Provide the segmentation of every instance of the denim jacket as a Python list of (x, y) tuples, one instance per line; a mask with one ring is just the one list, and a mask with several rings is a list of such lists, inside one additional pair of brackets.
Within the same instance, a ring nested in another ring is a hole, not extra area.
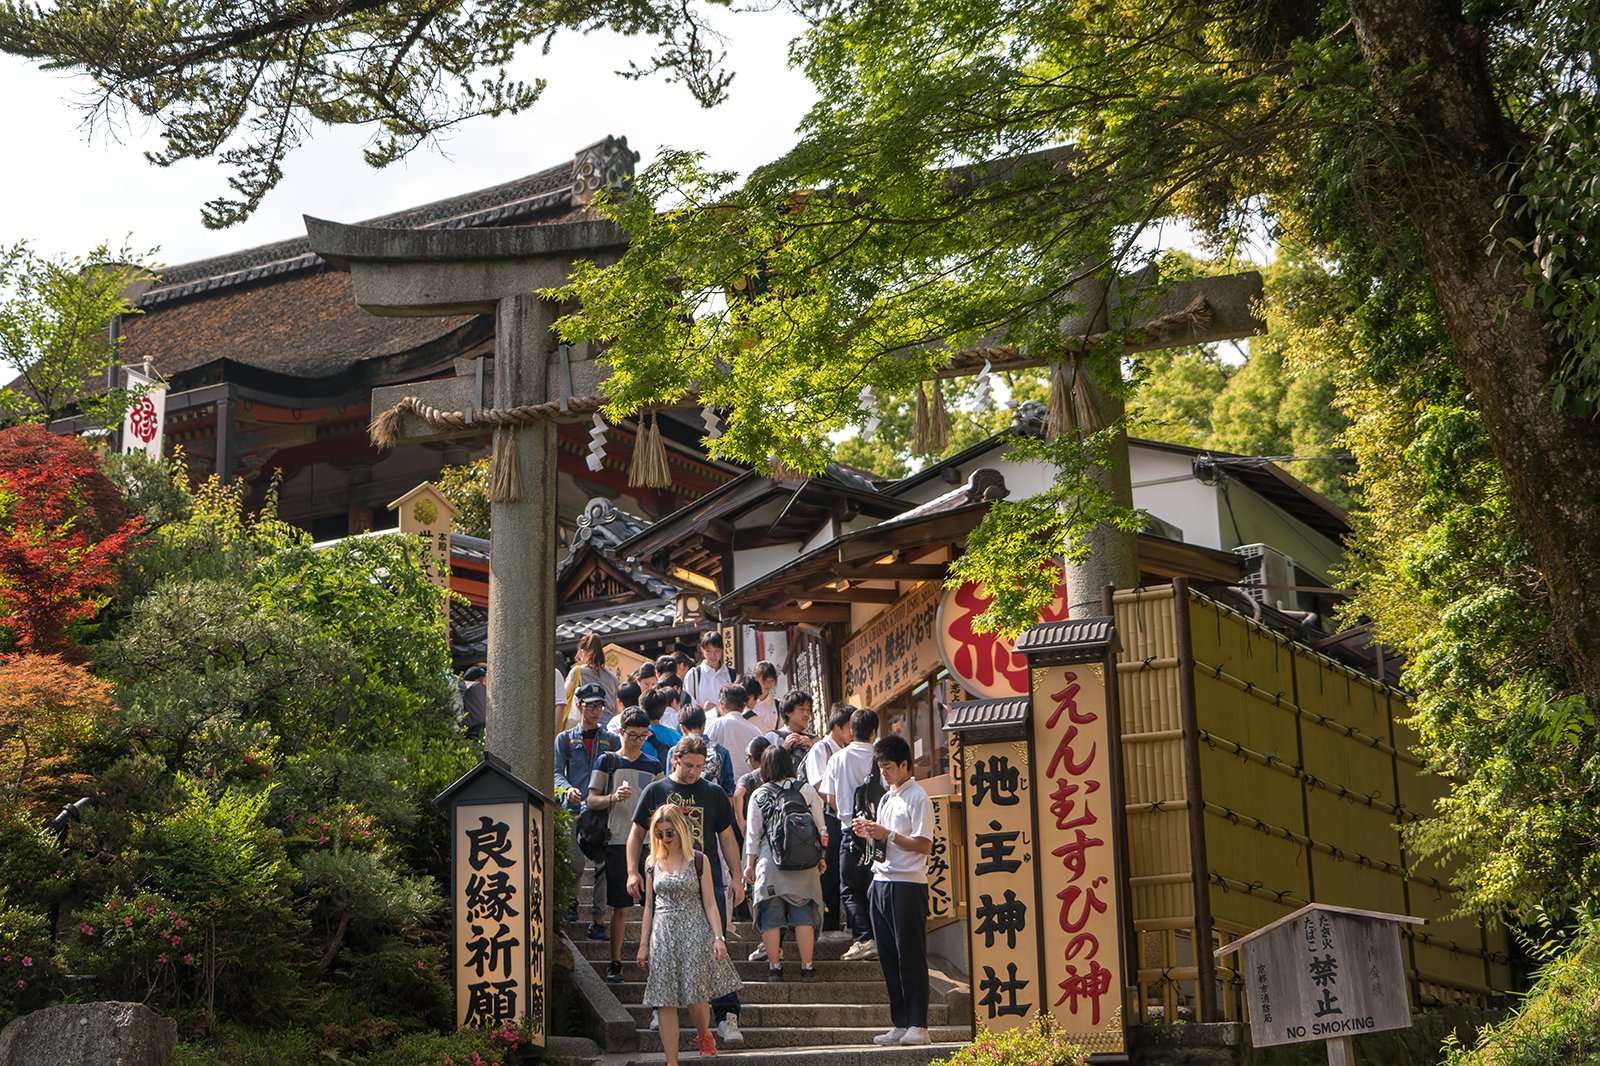
[(601, 727), (596, 737), (595, 758), (591, 760), (582, 738), (583, 730), (581, 724), (558, 735), (555, 742), (554, 776), (558, 799), (576, 811), (585, 805), (581, 802), (575, 806), (567, 803), (566, 794), (569, 788), (575, 788), (586, 797), (588, 793), (593, 764), (600, 754), (620, 750), (621, 738)]

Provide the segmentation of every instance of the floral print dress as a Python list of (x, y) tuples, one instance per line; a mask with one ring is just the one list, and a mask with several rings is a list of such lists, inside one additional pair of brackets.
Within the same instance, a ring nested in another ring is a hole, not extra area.
[(712, 932), (706, 917), (696, 862), (679, 873), (654, 872), (654, 906), (645, 994), (645, 1002), (659, 1007), (681, 1007), (714, 999), (737, 990), (743, 983), (729, 959), (718, 960), (714, 957)]

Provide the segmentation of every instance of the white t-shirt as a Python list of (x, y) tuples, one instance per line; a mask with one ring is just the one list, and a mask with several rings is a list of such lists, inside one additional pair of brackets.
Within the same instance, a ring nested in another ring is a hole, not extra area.
[[(913, 779), (903, 782), (900, 787), (887, 790), (878, 808), (877, 822), (900, 837), (920, 837), (930, 840), (934, 837), (932, 803), (921, 784)], [(873, 863), (873, 880), (925, 884), (927, 880), (926, 869), (928, 856), (907, 850), (890, 838), (885, 859)]]
[(691, 668), (686, 674), (683, 687), (686, 698), (706, 706), (708, 721), (712, 716), (712, 709), (720, 707), (721, 690), (734, 681), (732, 670), (726, 664), (714, 669), (710, 667), (703, 661)]
[(804, 762), (804, 780), (818, 787), (823, 780), (827, 766), (833, 754), (841, 749), (830, 737), (824, 737), (814, 743)]
[(857, 740), (848, 745), (834, 757), (829, 759), (818, 789), (823, 794), (834, 797), (836, 809), (842, 821), (849, 821), (856, 789), (868, 779), (874, 768), (873, 746), (871, 742)]
[(754, 721), (741, 715), (721, 715), (706, 727), (706, 736), (711, 742), (722, 745), (729, 753), (736, 769), (747, 764), (746, 756), (750, 742), (763, 734)]

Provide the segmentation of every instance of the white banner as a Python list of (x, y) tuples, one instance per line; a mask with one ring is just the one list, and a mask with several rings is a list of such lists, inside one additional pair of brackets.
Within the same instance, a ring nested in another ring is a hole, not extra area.
[(136, 370), (125, 368), (128, 379), (128, 388), (143, 393), (133, 403), (123, 421), (121, 450), (123, 454), (142, 452), (150, 459), (158, 461), (162, 458), (167, 386)]

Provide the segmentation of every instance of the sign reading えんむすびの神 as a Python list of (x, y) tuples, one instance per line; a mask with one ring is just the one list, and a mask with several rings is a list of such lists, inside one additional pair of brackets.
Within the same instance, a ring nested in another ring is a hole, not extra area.
[(1218, 950), (1217, 956), (1238, 953), (1238, 971), (1246, 989), (1253, 1046), (1260, 1047), (1319, 1040), (1335, 1040), (1377, 1031), (1410, 1027), (1411, 1014), (1400, 940), (1400, 923), (1424, 924), (1419, 918), (1313, 903)]
[(458, 1027), (517, 1025), (525, 1019), (534, 1044), (545, 1045), (546, 934), (542, 887), (546, 869), (543, 797), (510, 774), (498, 761), (489, 756), (436, 800), (449, 803), (452, 838), (451, 898), (454, 934), (452, 965)]

